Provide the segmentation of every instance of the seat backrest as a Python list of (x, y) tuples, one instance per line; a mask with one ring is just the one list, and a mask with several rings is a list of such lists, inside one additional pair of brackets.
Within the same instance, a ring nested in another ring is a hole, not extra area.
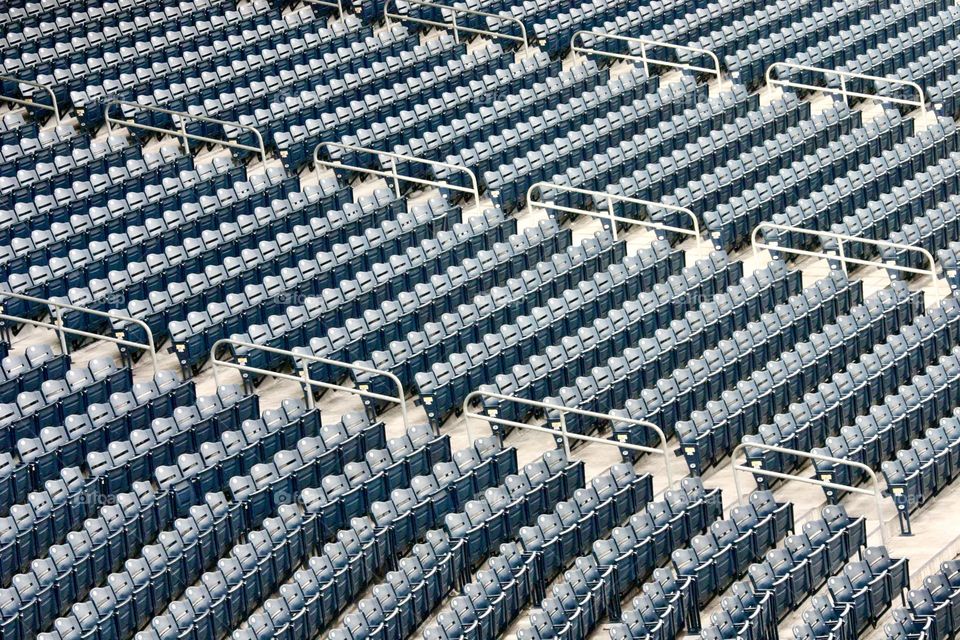
[(390, 495), (390, 500), (394, 505), (398, 513), (402, 514), (415, 508), (421, 501), (412, 489), (394, 489)]
[(768, 551), (765, 557), (767, 563), (773, 570), (777, 576), (787, 575), (795, 566), (794, 560), (787, 550), (778, 548)]
[(767, 561), (751, 564), (748, 569), (748, 574), (751, 581), (758, 590), (772, 590), (774, 584), (776, 579), (776, 574), (774, 570)]
[(351, 462), (343, 466), (343, 476), (347, 479), (348, 483), (351, 488), (356, 488), (361, 486), (372, 478), (373, 474), (366, 462)]
[(541, 530), (545, 539), (548, 541), (558, 538), (563, 530), (563, 525), (559, 518), (554, 513), (542, 514), (537, 517), (537, 525)]
[(832, 504), (823, 508), (821, 513), (823, 521), (826, 523), (831, 532), (835, 533), (844, 529), (850, 524), (850, 519), (844, 507), (838, 504)]
[(539, 551), (545, 547), (546, 541), (541, 530), (538, 526), (526, 526), (520, 528), (520, 539), (524, 550), (528, 552)]
[[(950, 600), (953, 589), (944, 575), (938, 572), (925, 577), (923, 581), (923, 587), (927, 589), (931, 595), (938, 603)], [(877, 575), (883, 575), (882, 573)]]
[(454, 462), (461, 474), (464, 474), (480, 465), (481, 461), (479, 454), (472, 448), (465, 448), (459, 450), (454, 453)]
[(474, 448), (481, 459), (484, 460), (491, 459), (497, 456), (503, 449), (499, 439), (491, 436), (479, 438), (474, 441)]
[(555, 513), (564, 527), (569, 527), (577, 524), (582, 515), (580, 510), (575, 501), (571, 500), (565, 500), (557, 503), (554, 509)]
[(777, 504), (772, 492), (768, 491), (762, 491), (758, 490), (751, 493), (749, 499), (750, 504), (756, 511), (758, 515), (762, 516), (769, 515), (775, 512), (777, 508)]
[(554, 475), (563, 471), (569, 466), (570, 462), (566, 455), (562, 449), (551, 449), (542, 454), (541, 459), (550, 474)]
[(449, 513), (444, 516), (444, 526), (452, 537), (457, 538), (465, 538), (472, 527), (471, 522), (467, 515), (458, 511), (457, 513)]
[(639, 540), (643, 540), (654, 535), (658, 526), (648, 512), (644, 510), (632, 515), (629, 520), (629, 524), (634, 530)]
[(622, 489), (630, 486), (638, 477), (633, 465), (626, 463), (618, 463), (610, 466), (609, 474), (618, 488)]
[(512, 498), (516, 499), (525, 496), (532, 488), (530, 482), (524, 474), (511, 474), (506, 479), (504, 483)]
[(593, 556), (596, 560), (598, 565), (603, 566), (616, 566), (618, 557), (620, 556), (621, 550), (613, 540), (598, 540), (593, 543)]
[(552, 476), (546, 464), (541, 460), (526, 464), (524, 467), (523, 472), (532, 486), (536, 486), (545, 482)]
[(715, 540), (717, 545), (724, 546), (733, 543), (742, 531), (735, 523), (732, 518), (730, 518), (713, 522), (710, 526), (710, 532)]
[(700, 562), (705, 562), (717, 555), (720, 550), (716, 540), (709, 531), (707, 534), (694, 536), (691, 542), (690, 546)]
[(825, 545), (832, 535), (827, 523), (821, 519), (807, 521), (803, 525), (803, 533), (814, 547)]
[(814, 640), (818, 637), (813, 629), (809, 624), (801, 623), (792, 627), (792, 629), (795, 640)]
[(346, 476), (341, 474), (325, 476), (321, 482), (322, 489), (328, 499), (334, 499), (349, 492), (352, 488)]
[[(419, 500), (428, 498), (439, 491), (441, 486), (436, 477), (432, 475), (426, 475), (418, 476), (412, 479), (410, 485), (411, 488)], [(452, 475), (456, 474), (455, 470), (451, 469), (445, 471)]]
[(694, 576), (700, 563), (696, 553), (691, 549), (684, 548), (675, 550), (671, 554), (671, 560), (679, 575), (683, 576), (687, 575)]
[(887, 548), (883, 546), (875, 546), (864, 549), (862, 555), (864, 561), (870, 568), (870, 574), (877, 575), (887, 570), (894, 564), (887, 552)]
[(730, 512), (730, 516), (729, 520), (738, 532), (743, 533), (752, 530), (759, 523), (759, 517), (756, 510), (752, 504), (745, 504), (733, 508)]
[(592, 486), (575, 490), (574, 495), (574, 500), (582, 513), (592, 512), (596, 509), (600, 502), (599, 496)]
[(829, 591), (834, 600), (841, 603), (852, 602), (854, 599), (856, 590), (845, 574), (838, 574), (828, 578), (827, 585)]
[(657, 525), (661, 526), (669, 522), (673, 515), (668, 504), (664, 501), (653, 501), (655, 502), (648, 503), (645, 510)]
[(486, 500), (480, 500), (469, 500), (464, 506), (464, 512), (469, 521), (473, 525), (481, 524), (494, 515)]
[(788, 536), (784, 541), (784, 548), (791, 556), (795, 562), (799, 562), (810, 556), (813, 551), (813, 547), (806, 535), (802, 534)]
[(484, 491), (483, 497), (492, 512), (500, 512), (507, 508), (511, 503), (511, 499), (505, 488), (499, 486), (489, 488)]

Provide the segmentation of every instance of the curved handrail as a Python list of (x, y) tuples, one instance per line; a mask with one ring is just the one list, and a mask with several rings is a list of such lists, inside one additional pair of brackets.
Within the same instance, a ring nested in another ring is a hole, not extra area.
[[(655, 40), (649, 38), (606, 33), (598, 31), (578, 30), (571, 37), (571, 49), (575, 55), (583, 56), (588, 55), (596, 55), (608, 57), (621, 61), (642, 62), (645, 74), (649, 76), (649, 69), (650, 65), (666, 67), (699, 73), (708, 73), (716, 76), (720, 87), (723, 85), (723, 75), (721, 63), (717, 55), (711, 51), (703, 48)], [(715, 63), (713, 68), (696, 66), (691, 64), (658, 59), (650, 58), (647, 51), (648, 47), (690, 52), (709, 57)], [(577, 39), (583, 40), (588, 35), (598, 40), (608, 39), (640, 45), (640, 56), (609, 51), (576, 44)]]
[(25, 100), (11, 96), (0, 94), (0, 101), (5, 101), (26, 107), (33, 107), (53, 112), (56, 125), (61, 125), (61, 114), (55, 93), (51, 87), (34, 81), (19, 78), (7, 75), (0, 75), (0, 81), (9, 82), (13, 82), (38, 88), (46, 92), (50, 97), (52, 101), (50, 105), (30, 100)]
[[(35, 297), (10, 291), (0, 291), (0, 319), (54, 330), (60, 337), (61, 348), (64, 353), (68, 352), (65, 334), (75, 335), (81, 337), (108, 342), (129, 348), (140, 349), (150, 354), (152, 366), (155, 376), (159, 371), (158, 361), (153, 333), (148, 324), (140, 319), (52, 300)], [(63, 310), (88, 314), (109, 319), (121, 323), (126, 321), (143, 329), (147, 338), (147, 344), (127, 340), (121, 330), (116, 336), (109, 336), (64, 326), (62, 316)], [(51, 323), (7, 314), (3, 302), (3, 298), (11, 298), (40, 305), (44, 305), (50, 308), (55, 322)]]
[[(299, 353), (289, 350), (281, 349), (230, 338), (223, 338), (218, 340), (211, 346), (210, 357), (214, 379), (218, 387), (220, 383), (218, 367), (225, 367), (249, 373), (293, 381), (302, 384), (325, 389), (345, 392), (363, 397), (399, 404), (405, 429), (409, 428), (408, 411), (405, 391), (401, 381), (393, 373), (356, 363), (350, 363), (326, 358), (310, 354)], [(373, 392), (362, 387), (348, 387), (339, 384), (310, 379), (308, 364), (310, 362), (339, 367), (386, 377), (397, 386), (397, 396), (391, 396)], [(301, 376), (297, 376), (250, 366), (244, 363), (222, 360), (217, 357), (218, 350), (224, 346), (229, 346), (234, 354), (234, 347), (242, 347), (285, 356), (301, 363)], [(315, 402), (312, 393), (307, 393), (307, 403), (309, 408), (315, 408)]]
[[(463, 415), (468, 441), (474, 441), (470, 426), (470, 418), (480, 419), (491, 423), (548, 434), (556, 437), (557, 432), (549, 428), (522, 423), (471, 411), (470, 407), (474, 400), (480, 398), (490, 398), (522, 404), (546, 410), (557, 410), (560, 414), (560, 433), (567, 456), (571, 454), (569, 440), (577, 440), (635, 451), (655, 454), (663, 457), (668, 487), (674, 484), (669, 462), (671, 458), (667, 445), (667, 439), (662, 429), (655, 424), (647, 421), (547, 403), (489, 391), (474, 390), (465, 397), (463, 404)], [(565, 416), (568, 413), (613, 422), (621, 422), (650, 429), (658, 435), (660, 442), (660, 448), (649, 447), (632, 443), (567, 432)]]
[[(336, 142), (328, 141), (319, 143), (314, 150), (313, 159), (318, 175), (321, 167), (364, 173), (392, 180), (396, 196), (401, 198), (400, 180), (417, 184), (470, 194), (474, 197), (475, 208), (480, 209), (479, 185), (475, 172), (463, 166), (388, 151)], [(403, 175), (397, 171), (397, 160), (427, 165), (433, 167), (440, 167), (467, 174), (471, 182), (471, 187), (465, 187), (447, 182)], [(392, 159), (389, 171), (374, 168), (351, 165), (331, 160), (320, 159), (320, 149), (324, 147), (388, 157)]]
[[(608, 220), (611, 226), (613, 239), (617, 240), (616, 223), (623, 223), (686, 235), (694, 237), (698, 248), (703, 243), (699, 221), (693, 210), (660, 202), (655, 202), (612, 193), (589, 190), (565, 185), (546, 182), (536, 182), (527, 189), (527, 202), (529, 207), (570, 213)], [(650, 221), (624, 217), (615, 215), (614, 201), (652, 208), (658, 208), (684, 214), (691, 219), (693, 230)], [(556, 204), (555, 202), (533, 199), (534, 193), (542, 193), (545, 189), (551, 189), (590, 196), (596, 199), (606, 199), (607, 204), (606, 213)]]
[[(183, 138), (185, 150), (190, 153), (189, 141), (194, 140), (205, 143), (213, 144), (258, 154), (265, 169), (268, 159), (262, 134), (254, 126), (189, 113), (185, 111), (179, 111), (123, 100), (110, 100), (105, 105), (105, 117), (108, 133), (112, 132), (115, 125), (131, 129), (140, 129), (156, 133), (170, 135)], [(187, 119), (229, 127), (233, 127), (252, 132), (257, 139), (258, 145), (254, 146), (226, 140), (221, 140), (187, 132), (186, 123)], [(175, 123), (179, 124), (179, 130), (172, 130), (136, 122), (132, 120), (118, 120), (110, 117), (110, 109), (115, 106), (135, 108), (170, 115)]]
[[(874, 498), (882, 541), (886, 547), (890, 544), (883, 516), (882, 497), (878, 476), (870, 466), (856, 461), (843, 459), (816, 453), (792, 449), (764, 443), (750, 443), (738, 443), (731, 453), (731, 462), (733, 477), (738, 499), (738, 503), (742, 503), (743, 493), (737, 471), (772, 477), (788, 481), (793, 481), (865, 495), (872, 495)], [(737, 454), (746, 448), (757, 449), (857, 468), (865, 472), (870, 479), (873, 490), (868, 490), (857, 486), (840, 484), (830, 481), (778, 472), (758, 467), (738, 464), (736, 460)]]
[[(832, 69), (787, 62), (775, 62), (767, 67), (765, 74), (765, 81), (768, 88), (772, 90), (773, 86), (781, 86), (842, 95), (845, 103), (849, 106), (849, 98), (854, 97), (917, 107), (925, 114), (927, 110), (925, 96), (923, 90), (918, 83), (910, 80), (869, 75), (840, 69)], [(915, 90), (919, 96), (917, 101), (907, 100), (902, 98), (882, 96), (847, 90), (846, 81), (852, 78), (905, 86)], [(774, 78), (772, 74), (774, 68), (792, 69), (826, 75), (833, 74), (840, 78), (840, 88), (807, 84)]]
[[(424, 6), (449, 11), (452, 18), (452, 23), (440, 22), (412, 16), (400, 13), (391, 14), (389, 10), (390, 0), (385, 0), (384, 5), (384, 17), (386, 26), (390, 27), (392, 18), (399, 22), (406, 21), (441, 28), (452, 28), (456, 44), (460, 42), (460, 32), (470, 33), (495, 38), (499, 38), (521, 43), (523, 55), (529, 55), (529, 49), (527, 31), (525, 26), (521, 20), (510, 16), (475, 10), (459, 6), (446, 5), (425, 0), (404, 0), (407, 4)], [(496, 19), (504, 22), (516, 24), (520, 30), (520, 36), (459, 25), (457, 19), (457, 12), (468, 15), (472, 15)], [(399, 0), (393, 0), (396, 5)]]
[[(935, 259), (931, 253), (925, 248), (907, 244), (856, 236), (828, 231), (810, 229), (764, 221), (759, 223), (751, 232), (751, 244), (754, 257), (758, 256), (759, 250), (763, 249), (821, 259), (839, 261), (845, 274), (847, 263), (865, 266), (881, 267), (893, 271), (930, 276), (937, 286), (945, 287), (949, 295), (950, 285), (937, 275)], [(922, 269), (898, 264), (893, 261), (879, 262), (848, 256), (844, 253), (843, 242), (866, 244), (883, 248), (888, 248), (921, 254), (929, 264), (929, 269)], [(758, 241), (758, 235), (764, 229), (776, 230), (837, 240), (838, 251), (837, 255), (829, 255), (825, 252), (791, 247), (774, 242), (770, 243)]]

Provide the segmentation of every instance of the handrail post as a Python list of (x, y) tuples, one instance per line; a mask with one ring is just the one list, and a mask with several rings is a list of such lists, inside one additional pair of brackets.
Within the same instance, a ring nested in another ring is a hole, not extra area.
[[(695, 213), (687, 208), (660, 202), (655, 202), (612, 193), (589, 190), (566, 185), (546, 182), (536, 182), (527, 189), (526, 201), (531, 210), (537, 208), (549, 211), (557, 211), (609, 220), (614, 241), (617, 239), (616, 223), (621, 223), (690, 236), (695, 239), (697, 247), (702, 246), (701, 230), (699, 220)], [(614, 201), (646, 208), (657, 208), (683, 214), (691, 219), (693, 229), (688, 229), (651, 221), (615, 215)], [(592, 210), (558, 204), (552, 201), (541, 200), (544, 189), (548, 189), (588, 196), (596, 200), (606, 200), (606, 213)], [(535, 193), (538, 197), (534, 198)]]
[(306, 401), (308, 409), (314, 409), (316, 400), (310, 387), (309, 364), (304, 358), (299, 358), (298, 360), (301, 366), (301, 371), (304, 384), (303, 385), (303, 391), (306, 397)]
[(185, 150), (187, 155), (191, 155), (189, 140), (186, 129), (186, 123), (184, 118), (178, 116), (177, 120), (179, 124), (180, 131), (183, 138), (183, 142)]
[(62, 354), (69, 354), (69, 348), (65, 333), (63, 331), (63, 326), (62, 312), (59, 307), (50, 307), (54, 311), (55, 323), (57, 327), (57, 332), (61, 345)]
[[(474, 440), (470, 425), (471, 418), (482, 419), (488, 423), (528, 430), (557, 437), (557, 431), (550, 428), (523, 423), (474, 412), (469, 409), (476, 399), (489, 398), (507, 402), (512, 402), (546, 410), (557, 410), (560, 414), (560, 433), (565, 445), (565, 451), (569, 454), (569, 440), (576, 440), (624, 449), (657, 455), (663, 458), (668, 487), (673, 485), (673, 477), (669, 462), (672, 458), (668, 448), (666, 435), (659, 426), (649, 421), (628, 417), (623, 417), (576, 408), (542, 402), (491, 391), (474, 390), (467, 394), (462, 405), (462, 413), (468, 441)], [(632, 425), (645, 427), (657, 434), (660, 442), (659, 448), (568, 432), (564, 417), (567, 413), (612, 422), (621, 422)]]
[(60, 340), (60, 349), (63, 354), (66, 355), (70, 353), (70, 348), (67, 343), (67, 337), (63, 332), (63, 315), (61, 312), (59, 307), (50, 307), (50, 310), (53, 311), (53, 318), (54, 322), (57, 326), (57, 336)]
[(566, 420), (565, 413), (561, 412), (560, 415), (559, 425), (565, 453), (568, 459), (571, 457), (570, 439), (566, 426)]
[(771, 81), (771, 71), (774, 65), (769, 65), (764, 73), (764, 82), (765, 90), (767, 94), (768, 98), (773, 99), (774, 85)]
[(395, 193), (398, 199), (402, 197), (402, 191), (400, 185), (399, 179), (399, 175), (396, 162), (390, 163), (393, 180)]
[(607, 198), (607, 208), (609, 219), (609, 223), (611, 227), (612, 237), (615, 242), (618, 240), (618, 233), (617, 224), (615, 220), (616, 217), (612, 198)]
[[(759, 258), (759, 249), (756, 242), (757, 238), (757, 234), (760, 228), (758, 224), (751, 232), (751, 243), (752, 255), (755, 260)], [(771, 244), (772, 250), (776, 250), (780, 242), (775, 241)]]
[[(738, 443), (731, 453), (731, 467), (739, 505), (743, 500), (743, 493), (739, 478), (738, 471), (820, 486), (865, 495), (872, 495), (877, 513), (880, 533), (884, 546), (889, 546), (888, 534), (883, 517), (882, 498), (879, 479), (874, 470), (868, 465), (855, 461), (763, 443), (751, 443)], [(846, 485), (829, 481), (773, 471), (762, 468), (738, 464), (736, 458), (738, 453), (747, 448), (758, 449), (846, 466), (859, 469), (865, 472), (870, 479), (873, 490), (869, 491), (854, 485)]]

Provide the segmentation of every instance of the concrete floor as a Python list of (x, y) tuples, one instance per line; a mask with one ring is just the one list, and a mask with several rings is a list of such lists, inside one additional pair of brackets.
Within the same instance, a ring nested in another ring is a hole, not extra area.
[[(924, 575), (942, 559), (955, 557), (960, 551), (960, 530), (950, 525), (952, 511), (960, 508), (960, 482), (949, 487), (929, 506), (913, 516), (914, 536), (900, 536), (892, 501), (886, 498), (881, 501), (882, 514), (879, 519), (873, 499), (865, 495), (849, 496), (842, 502), (851, 514), (867, 516), (871, 543), (879, 545), (881, 521), (889, 536), (890, 554), (896, 557), (909, 557), (917, 578)], [(798, 523), (816, 516), (825, 501), (821, 489), (796, 482), (780, 485), (776, 492), (778, 499), (792, 502)], [(573, 455), (586, 463), (588, 479), (621, 460), (616, 446), (612, 441), (610, 445), (590, 443), (576, 448)], [(538, 457), (545, 450), (554, 446), (551, 436), (530, 431), (514, 430), (506, 440), (506, 444), (516, 448), (521, 465)], [(473, 420), (468, 427), (464, 418), (458, 416), (444, 425), (443, 432), (450, 435), (454, 450), (469, 445), (470, 439), (490, 434), (489, 426), (482, 420)], [(319, 403), (327, 420), (334, 420), (345, 412), (361, 409), (359, 398), (346, 391), (327, 393)], [(275, 406), (283, 399), (302, 395), (297, 384), (279, 380), (266, 380), (257, 390), (264, 408)], [(705, 485), (723, 489), (725, 508), (730, 509), (736, 501), (733, 469), (729, 461), (723, 467), (708, 472), (704, 479)], [(653, 474), (656, 492), (663, 492), (668, 486), (663, 457), (648, 454), (638, 462), (636, 470)], [(15, 352), (32, 343), (46, 341), (56, 345), (55, 335), (47, 329), (27, 328), (19, 335), (13, 346)], [(864, 281), (866, 294), (886, 285), (888, 280), (882, 269), (868, 268), (857, 271), (856, 276)], [(803, 269), (804, 284), (810, 284), (827, 272), (825, 261), (804, 258), (796, 264)], [(116, 353), (114, 345), (100, 343), (82, 349), (74, 354), (75, 361), (81, 363), (91, 358)], [(405, 430), (401, 410), (396, 406), (384, 414), (388, 437), (399, 435)], [(746, 274), (765, 265), (769, 258), (765, 251), (755, 255), (747, 249), (734, 256), (744, 261)], [(676, 442), (669, 442), (671, 453), (666, 460), (675, 482), (688, 474), (684, 459), (671, 455)], [(209, 363), (195, 379), (200, 394), (211, 393), (216, 387)], [(650, 242), (652, 232), (639, 228), (625, 235), (632, 250)], [(912, 288), (926, 290), (928, 306), (943, 294), (928, 278), (912, 283)], [(601, 228), (599, 221), (580, 219), (573, 226), (577, 240)], [(709, 244), (697, 247), (692, 239), (684, 244), (688, 265), (711, 250)], [(520, 228), (534, 224), (547, 215), (542, 211), (526, 210), (517, 215)], [(175, 357), (167, 352), (165, 344), (159, 355), (160, 369), (178, 369)], [(422, 409), (408, 398), (409, 422), (414, 423), (426, 421)], [(152, 372), (145, 358), (135, 368), (136, 377), (147, 378)], [(220, 370), (220, 382), (238, 382), (236, 370)], [(791, 616), (780, 627), (781, 634), (791, 638), (790, 626), (797, 620)], [(361, 193), (381, 184), (370, 181), (357, 185), (357, 192)], [(314, 172), (304, 172), (301, 177), (304, 184), (316, 182)], [(815, 108), (821, 108), (831, 98), (820, 96), (813, 100)], [(745, 493), (753, 488), (752, 478), (742, 478)], [(593, 638), (607, 638), (604, 628), (593, 633)], [(517, 620), (520, 625), (528, 624), (524, 613)], [(778, 92), (762, 93), (765, 102)], [(868, 118), (877, 107), (868, 107)], [(200, 159), (211, 156), (207, 151)], [(271, 167), (280, 164), (273, 159)]]

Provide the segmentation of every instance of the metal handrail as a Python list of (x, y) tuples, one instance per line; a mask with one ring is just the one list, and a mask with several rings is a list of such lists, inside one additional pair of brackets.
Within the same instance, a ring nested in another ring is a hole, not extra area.
[[(268, 159), (263, 137), (259, 130), (253, 126), (194, 114), (184, 111), (179, 111), (123, 100), (111, 100), (105, 104), (105, 117), (108, 133), (112, 133), (114, 125), (132, 129), (140, 129), (156, 133), (170, 135), (182, 138), (184, 146), (188, 154), (190, 153), (190, 140), (246, 151), (260, 155), (261, 161), (265, 169)], [(186, 129), (186, 123), (187, 119), (229, 127), (233, 127), (252, 132), (257, 140), (258, 146), (217, 139), (190, 133)], [(110, 117), (110, 109), (115, 106), (134, 108), (169, 115), (179, 126), (179, 130), (166, 129), (136, 122), (132, 120), (118, 120)]]
[[(390, 372), (355, 363), (350, 363), (292, 351), (229, 338), (218, 339), (211, 347), (210, 358), (214, 380), (219, 387), (220, 383), (218, 367), (221, 366), (249, 373), (293, 381), (301, 384), (331, 390), (342, 391), (363, 397), (399, 404), (405, 429), (409, 428), (408, 411), (405, 391), (399, 378)], [(397, 396), (390, 396), (370, 391), (363, 387), (348, 387), (339, 384), (315, 380), (310, 377), (308, 363), (312, 362), (386, 377), (397, 386)], [(222, 360), (217, 357), (217, 350), (224, 345), (232, 347), (242, 347), (285, 356), (301, 364), (301, 377), (250, 366), (242, 362), (237, 362)], [(306, 393), (308, 408), (315, 408), (315, 401), (312, 393)]]
[[(617, 240), (616, 222), (631, 224), (648, 228), (682, 234), (694, 237), (699, 248), (702, 242), (699, 220), (692, 210), (679, 206), (649, 201), (611, 193), (589, 190), (565, 185), (546, 182), (536, 182), (527, 189), (527, 203), (530, 208), (559, 211), (608, 220), (611, 226), (613, 239)], [(615, 215), (614, 201), (652, 208), (659, 208), (684, 214), (692, 220), (693, 230), (645, 220), (624, 217)], [(559, 191), (591, 196), (597, 199), (607, 199), (606, 213), (562, 205), (549, 201), (545, 201), (533, 198), (535, 193), (543, 193), (544, 189), (553, 189)]]
[[(63, 354), (69, 352), (65, 334), (74, 335), (85, 338), (104, 341), (130, 348), (140, 349), (149, 353), (154, 374), (159, 372), (158, 361), (153, 333), (147, 323), (139, 319), (110, 312), (87, 308), (67, 303), (35, 297), (9, 291), (0, 291), (0, 319), (8, 321), (51, 329), (58, 333)], [(136, 325), (143, 329), (147, 337), (147, 344), (126, 340), (122, 331), (116, 336), (103, 335), (69, 327), (63, 324), (63, 310), (84, 313), (120, 322), (128, 322)], [(11, 298), (45, 306), (51, 309), (51, 315), (54, 319), (53, 323), (6, 314), (3, 298)]]
[[(319, 176), (321, 167), (337, 170), (355, 171), (392, 180), (396, 195), (401, 198), (400, 180), (431, 187), (443, 188), (473, 195), (476, 209), (480, 209), (480, 197), (477, 177), (474, 172), (463, 166), (387, 151), (336, 142), (327, 141), (319, 144), (314, 150), (313, 159)], [(427, 165), (433, 167), (440, 167), (464, 173), (470, 178), (471, 184), (470, 188), (441, 181), (403, 175), (398, 173), (396, 165), (398, 160)], [(321, 160), (319, 151), (323, 147), (376, 155), (390, 158), (395, 161), (390, 163), (390, 171), (368, 167), (354, 166), (331, 160)]]
[[(738, 503), (742, 503), (743, 493), (739, 478), (738, 471), (790, 481), (795, 481), (832, 489), (873, 496), (878, 517), (880, 534), (884, 545), (889, 546), (889, 540), (884, 520), (880, 484), (877, 474), (870, 466), (856, 461), (762, 443), (751, 443), (736, 444), (731, 454), (731, 463), (734, 482), (737, 494)], [(758, 449), (851, 467), (865, 471), (871, 480), (872, 490), (865, 489), (858, 486), (847, 485), (821, 479), (789, 474), (765, 469), (759, 466), (751, 466), (736, 463), (737, 453), (747, 448)]]
[(9, 82), (13, 82), (30, 86), (40, 89), (48, 93), (52, 101), (51, 105), (0, 94), (0, 101), (5, 101), (25, 107), (34, 107), (53, 112), (56, 125), (61, 125), (61, 115), (55, 93), (51, 87), (37, 82), (6, 75), (0, 75), (0, 81)]
[[(821, 230), (810, 229), (768, 222), (760, 222), (751, 233), (751, 244), (754, 257), (758, 257), (758, 251), (762, 249), (822, 259), (839, 261), (845, 274), (847, 263), (865, 266), (881, 267), (894, 271), (930, 276), (936, 285), (945, 287), (949, 296), (950, 290), (949, 284), (937, 275), (934, 257), (927, 249), (907, 244), (867, 238)], [(893, 261), (878, 262), (845, 255), (843, 242), (853, 242), (922, 254), (929, 264), (929, 270), (900, 265)], [(758, 240), (758, 235), (764, 229), (783, 231), (837, 240), (838, 250), (837, 255), (829, 255), (825, 252), (796, 248), (782, 245), (777, 242), (768, 243)]]
[[(778, 86), (802, 89), (842, 95), (845, 103), (849, 106), (849, 98), (854, 97), (863, 99), (884, 101), (890, 103), (918, 107), (924, 115), (927, 110), (925, 96), (923, 90), (918, 83), (908, 80), (870, 75), (839, 69), (824, 68), (788, 62), (775, 62), (768, 67), (765, 72), (765, 79), (768, 90), (772, 90), (774, 86)], [(847, 90), (846, 83), (848, 79), (859, 79), (905, 86), (915, 90), (918, 95), (918, 100), (914, 101), (901, 98), (881, 96)], [(774, 78), (772, 74), (775, 67), (824, 74), (834, 74), (840, 78), (840, 87), (836, 88), (825, 86), (807, 84)]]
[[(470, 406), (476, 398), (489, 398), (518, 403), (546, 410), (557, 410), (560, 414), (560, 435), (562, 439), (565, 452), (569, 458), (571, 453), (569, 440), (577, 440), (659, 455), (663, 457), (668, 486), (673, 486), (673, 478), (669, 463), (671, 458), (667, 444), (667, 439), (662, 429), (655, 424), (647, 421), (547, 403), (489, 391), (475, 390), (466, 395), (463, 404), (463, 415), (468, 441), (474, 441), (470, 426), (470, 419), (475, 418), (484, 420), (489, 423), (502, 425), (557, 436), (557, 431), (549, 428), (522, 423), (471, 411)], [(626, 442), (567, 432), (565, 416), (568, 413), (614, 422), (621, 422), (651, 429), (659, 436), (661, 447), (657, 448)]]
[[(522, 21), (514, 17), (470, 9), (465, 7), (446, 5), (425, 0), (403, 0), (410, 5), (417, 5), (445, 10), (449, 10), (452, 20), (451, 24), (421, 18), (399, 13), (393, 14), (389, 13), (390, 0), (386, 0), (384, 4), (384, 18), (387, 27), (391, 26), (391, 19), (395, 19), (399, 22), (406, 21), (441, 28), (452, 27), (455, 41), (458, 45), (461, 41), (458, 33), (463, 32), (495, 38), (499, 38), (521, 43), (523, 55), (529, 55), (529, 49), (527, 31)], [(465, 14), (497, 19), (501, 21), (518, 25), (521, 32), (520, 36), (459, 25), (457, 19), (458, 12)], [(398, 4), (399, 0), (394, 0), (394, 4)]]
[(303, 0), (305, 3), (337, 9), (339, 16), (344, 16), (344, 10), (342, 0), (336, 0), (335, 2), (327, 0)]
[[(720, 87), (723, 85), (723, 74), (721, 64), (717, 55), (711, 51), (703, 48), (655, 40), (643, 37), (629, 36), (584, 30), (579, 30), (571, 36), (571, 49), (575, 55), (583, 56), (590, 55), (600, 55), (624, 61), (637, 62), (642, 62), (645, 74), (649, 76), (649, 66), (653, 65), (689, 71), (696, 73), (708, 73), (716, 76)], [(714, 68), (696, 66), (691, 64), (651, 58), (648, 55), (647, 47), (669, 49), (680, 51), (684, 51), (706, 56), (712, 59), (714, 63)], [(640, 56), (607, 51), (586, 46), (576, 44), (578, 37), (583, 40), (586, 34), (598, 40), (608, 39), (640, 45)]]

